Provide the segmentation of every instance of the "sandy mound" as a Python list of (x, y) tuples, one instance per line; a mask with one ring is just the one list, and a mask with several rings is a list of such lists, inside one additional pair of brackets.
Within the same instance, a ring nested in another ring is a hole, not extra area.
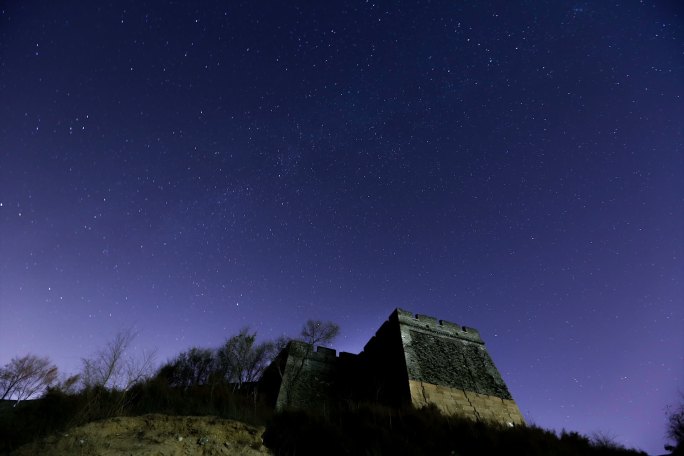
[(65, 434), (49, 437), (38, 442), (26, 445), (11, 453), (13, 456), (46, 455), (94, 455), (101, 456), (126, 455), (153, 455), (157, 456), (186, 455), (232, 455), (247, 456), (268, 455), (272, 454), (262, 444), (263, 428), (256, 428), (240, 422), (212, 417), (189, 417), (152, 414), (138, 417), (119, 417), (90, 423), (70, 430)]

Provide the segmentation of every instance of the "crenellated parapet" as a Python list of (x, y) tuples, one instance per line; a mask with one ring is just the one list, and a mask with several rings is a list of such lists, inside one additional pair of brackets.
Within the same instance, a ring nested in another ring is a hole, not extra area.
[(288, 350), (291, 355), (296, 356), (306, 356), (308, 360), (323, 362), (333, 362), (337, 357), (337, 353), (335, 349), (322, 346), (315, 346), (302, 341), (293, 340), (288, 343)]
[(398, 309), (389, 317), (397, 322), (402, 343), (411, 400), (416, 407), (435, 403), (444, 413), (460, 415), (478, 420), (494, 421), (507, 424), (524, 424), (524, 420), (504, 381), (490, 356), (480, 335), (476, 329), (441, 320), (425, 315), (415, 315), (402, 309)]
[(400, 309), (395, 309), (396, 317), (399, 323), (404, 325), (430, 331), (442, 335), (461, 339), (476, 343), (485, 344), (479, 333), (475, 328), (464, 326), (444, 320), (439, 320), (430, 316), (418, 314), (414, 314), (408, 311)]
[(524, 420), (506, 385), (488, 353), (483, 340), (476, 329), (429, 316), (396, 309), (366, 344), (362, 353), (355, 355), (320, 346), (316, 347), (301, 341), (291, 341), (265, 373), (261, 384), (278, 410), (287, 407), (302, 408), (325, 407), (328, 402), (341, 400), (378, 401), (388, 405), (405, 406), (409, 404), (418, 407), (434, 404), (445, 413), (480, 420), (494, 421), (511, 425), (524, 424)]

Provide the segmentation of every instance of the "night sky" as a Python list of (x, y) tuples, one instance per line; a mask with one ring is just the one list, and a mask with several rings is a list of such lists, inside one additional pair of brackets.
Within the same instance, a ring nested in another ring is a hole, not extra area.
[(678, 2), (592, 2), (315, 2), (9, 1), (0, 3), (0, 365), (28, 352), (48, 356), (66, 372), (77, 372), (80, 362), (125, 327), (137, 330), (136, 350), (158, 348), (160, 362), (192, 346), (213, 347), (248, 324), (264, 339), (296, 334), (308, 318), (331, 320), (342, 326), (335, 348), (357, 353), (395, 307), (478, 328), (527, 421), (548, 428), (607, 433), (622, 443), (656, 453), (665, 443), (666, 405), (676, 403), (684, 383), (684, 8)]

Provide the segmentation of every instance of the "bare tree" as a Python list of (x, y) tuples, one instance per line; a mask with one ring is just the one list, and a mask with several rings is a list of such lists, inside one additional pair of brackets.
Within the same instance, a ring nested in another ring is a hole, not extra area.
[(61, 392), (65, 394), (74, 394), (77, 392), (78, 386), (80, 379), (80, 374), (69, 375), (61, 374), (60, 377), (50, 388), (57, 391)]
[(674, 455), (684, 455), (684, 393), (682, 396), (682, 401), (676, 408), (668, 407), (668, 418), (667, 437), (672, 440), (673, 445), (665, 445), (665, 449), (669, 451)]
[(135, 335), (130, 329), (118, 332), (112, 340), (102, 349), (90, 358), (83, 359), (82, 382), (87, 387), (101, 386), (102, 387), (112, 387), (117, 385), (123, 376), (124, 362), (124, 354), (134, 339)]
[(338, 335), (340, 330), (339, 325), (330, 321), (324, 322), (320, 320), (308, 320), (302, 329), (300, 336), (302, 341), (312, 345), (323, 344), (327, 344), (333, 341)]
[(591, 444), (596, 447), (601, 449), (614, 450), (625, 450), (625, 447), (618, 442), (614, 434), (610, 433), (606, 431), (597, 431), (592, 434), (590, 440)]
[(136, 358), (130, 355), (129, 350), (136, 335), (131, 329), (118, 332), (112, 341), (90, 358), (83, 359), (83, 368), (81, 376), (81, 381), (86, 388), (99, 386), (100, 387), (127, 390), (135, 383), (151, 375), (156, 352), (143, 352), (141, 358)]
[(269, 363), (275, 359), (287, 346), (292, 339), (292, 338), (281, 334), (278, 338), (271, 342), (271, 347), (272, 349), (269, 355)]
[(219, 348), (217, 354), (221, 371), (225, 379), (229, 382), (235, 383), (239, 389), (244, 383), (256, 381), (261, 375), (263, 371), (267, 366), (273, 351), (273, 344), (269, 342), (256, 344), (256, 333), (250, 332), (249, 328), (243, 328), (240, 333), (227, 340), (223, 346)]
[(170, 386), (186, 389), (191, 387), (209, 384), (212, 380), (217, 370), (217, 364), (215, 354), (213, 350), (194, 347), (189, 350), (180, 354), (174, 359), (170, 361), (160, 368), (158, 376), (166, 379)]
[(141, 382), (151, 377), (154, 374), (156, 361), (157, 349), (151, 350), (143, 350), (140, 356), (137, 357), (130, 355), (126, 357), (124, 367), (124, 389), (127, 390), (136, 383)]
[(14, 358), (6, 365), (0, 369), (0, 386), (1, 400), (8, 399), (16, 399), (15, 406), (22, 400), (29, 399), (35, 395), (45, 391), (57, 379), (58, 371), (57, 367), (46, 357), (41, 358), (31, 354), (18, 358)]

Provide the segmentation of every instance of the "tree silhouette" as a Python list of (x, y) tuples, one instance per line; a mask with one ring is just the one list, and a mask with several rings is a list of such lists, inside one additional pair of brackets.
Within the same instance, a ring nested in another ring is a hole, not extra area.
[(155, 355), (154, 351), (143, 353), (141, 358), (137, 359), (127, 353), (136, 335), (131, 329), (118, 332), (112, 340), (102, 349), (89, 358), (82, 359), (83, 367), (81, 375), (81, 380), (86, 388), (98, 387), (109, 388), (117, 388), (126, 391), (134, 384), (146, 378), (152, 373)]
[(29, 354), (19, 358), (14, 358), (6, 365), (0, 368), (0, 400), (11, 399), (16, 400), (15, 406), (22, 400), (28, 399), (44, 390), (54, 383), (58, 375), (58, 368), (46, 357), (39, 357)]
[(323, 344), (327, 344), (333, 341), (338, 335), (340, 330), (339, 325), (330, 321), (312, 320), (308, 320), (302, 329), (300, 335), (302, 341), (312, 345)]
[(682, 402), (672, 411), (668, 417), (668, 422), (667, 435), (674, 443), (674, 445), (666, 445), (665, 449), (669, 451), (674, 455), (684, 455), (684, 395), (682, 395)]
[(189, 350), (180, 354), (174, 359), (161, 367), (157, 376), (163, 378), (168, 382), (169, 386), (187, 389), (194, 386), (207, 385), (218, 370), (218, 364), (213, 350), (194, 347)]
[(245, 327), (236, 335), (228, 339), (218, 351), (218, 357), (219, 365), (223, 373), (224, 377), (227, 381), (236, 385), (239, 390), (244, 383), (255, 382), (259, 378), (271, 359), (273, 350), (273, 344), (269, 342), (256, 343), (256, 332), (250, 332), (249, 328)]

